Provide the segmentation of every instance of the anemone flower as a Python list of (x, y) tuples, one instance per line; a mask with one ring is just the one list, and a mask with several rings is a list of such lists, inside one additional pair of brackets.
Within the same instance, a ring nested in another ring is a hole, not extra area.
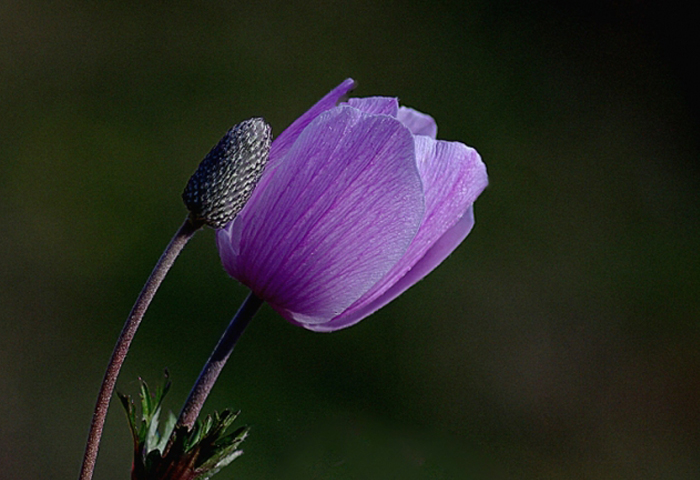
[(474, 225), (473, 203), (488, 183), (486, 168), (475, 150), (461, 143), (436, 140), (437, 126), (432, 117), (409, 108), (399, 106), (397, 99), (384, 97), (352, 98), (345, 102), (340, 101), (355, 85), (348, 78), (293, 123), (273, 141), (266, 169), (248, 202), (235, 219), (217, 232), (217, 244), (225, 270), (292, 323), (314, 331), (335, 331), (355, 324), (395, 298), (438, 266), (466, 237)]

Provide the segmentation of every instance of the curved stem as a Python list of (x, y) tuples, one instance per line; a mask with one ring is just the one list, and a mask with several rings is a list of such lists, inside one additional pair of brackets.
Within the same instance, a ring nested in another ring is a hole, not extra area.
[(184, 426), (190, 429), (194, 424), (212, 388), (242, 333), (264, 301), (251, 292), (231, 321), (201, 372), (181, 412), (174, 431), (180, 426)]
[(182, 249), (192, 237), (203, 225), (199, 223), (193, 223), (188, 217), (173, 237), (158, 261), (137, 299), (126, 321), (112, 353), (98, 396), (91, 424), (79, 480), (90, 480), (93, 474), (101, 437), (109, 405), (117, 378), (134, 336), (147, 309), (157, 290)]

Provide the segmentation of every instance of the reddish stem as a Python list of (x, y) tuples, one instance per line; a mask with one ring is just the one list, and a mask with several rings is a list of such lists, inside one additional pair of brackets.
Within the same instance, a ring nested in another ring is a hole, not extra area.
[(122, 366), (134, 336), (149, 305), (168, 271), (183, 248), (192, 237), (204, 224), (194, 223), (188, 217), (173, 237), (158, 261), (137, 299), (126, 321), (115, 346), (101, 385), (96, 404), (91, 424), (79, 480), (91, 480), (93, 475), (103, 429), (108, 409), (119, 372)]

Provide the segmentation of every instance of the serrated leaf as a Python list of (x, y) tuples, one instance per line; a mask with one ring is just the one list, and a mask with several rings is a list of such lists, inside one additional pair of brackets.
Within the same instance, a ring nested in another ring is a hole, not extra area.
[(125, 410), (134, 441), (134, 460), (132, 470), (132, 480), (207, 480), (243, 453), (238, 447), (248, 434), (248, 427), (241, 427), (231, 433), (227, 433), (239, 413), (227, 409), (220, 413), (216, 412), (195, 423), (191, 431), (182, 426), (175, 429), (177, 419), (170, 411), (164, 425), (160, 428), (160, 419), (163, 399), (170, 387), (170, 382), (166, 382), (163, 388), (157, 387), (152, 392), (144, 381), (140, 380), (140, 399), (141, 415), (138, 417), (135, 405), (129, 396), (118, 394)]

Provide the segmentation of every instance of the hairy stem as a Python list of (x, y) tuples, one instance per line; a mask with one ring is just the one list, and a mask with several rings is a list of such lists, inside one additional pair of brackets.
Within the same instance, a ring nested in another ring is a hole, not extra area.
[(176, 428), (181, 425), (190, 429), (194, 424), (213, 386), (244, 330), (260, 307), (263, 301), (251, 292), (229, 324), (201, 372), (197, 381), (193, 387), (179, 417)]
[(96, 404), (91, 424), (79, 480), (90, 480), (93, 475), (101, 437), (109, 405), (117, 378), (134, 336), (150, 303), (168, 271), (183, 248), (192, 237), (204, 224), (193, 222), (188, 217), (173, 237), (158, 261), (137, 299), (126, 321), (115, 346), (101, 385)]

